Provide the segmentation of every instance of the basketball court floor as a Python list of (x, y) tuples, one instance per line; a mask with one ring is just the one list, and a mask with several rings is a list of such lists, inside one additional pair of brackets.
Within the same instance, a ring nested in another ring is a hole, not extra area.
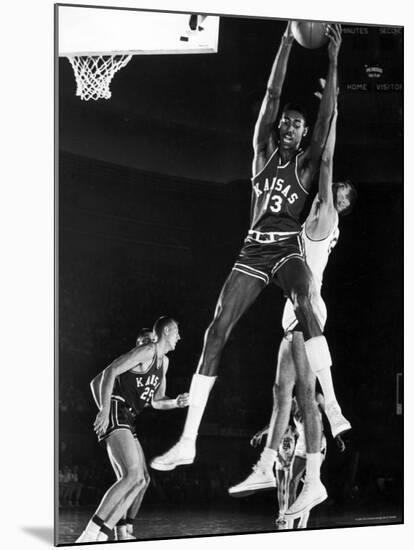
[[(228, 507), (212, 511), (188, 509), (145, 509), (145, 504), (135, 521), (134, 532), (138, 540), (158, 540), (185, 537), (191, 537), (263, 533), (276, 532), (275, 524), (276, 510), (254, 512), (250, 510), (246, 512), (234, 511)], [(320, 506), (311, 512), (307, 529), (352, 527), (368, 525), (399, 524), (403, 522), (401, 512), (391, 505), (386, 509), (381, 504), (381, 509), (374, 504), (356, 506), (352, 504), (342, 507), (326, 504)], [(94, 510), (88, 506), (77, 508), (61, 508), (59, 515), (58, 537), (59, 545), (72, 545), (87, 523)]]

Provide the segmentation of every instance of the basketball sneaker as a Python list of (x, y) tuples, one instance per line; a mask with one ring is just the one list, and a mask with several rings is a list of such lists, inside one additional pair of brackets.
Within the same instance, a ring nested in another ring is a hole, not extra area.
[(228, 491), (231, 496), (236, 497), (242, 497), (247, 496), (261, 490), (274, 489), (276, 486), (276, 479), (272, 468), (265, 468), (260, 460), (253, 466), (253, 471), (245, 480), (238, 484), (229, 488)]
[(131, 534), (127, 532), (126, 533), (118, 534), (118, 540), (122, 541), (123, 540), (136, 540), (136, 537)]
[(195, 454), (195, 440), (187, 438), (182, 438), (167, 452), (153, 459), (150, 464), (151, 468), (161, 471), (169, 471), (174, 469), (178, 466), (191, 464), (194, 462)]
[(314, 507), (327, 499), (327, 492), (323, 484), (319, 479), (305, 480), (302, 491), (298, 497), (285, 513), (285, 519), (290, 520), (301, 517), (304, 513), (309, 511)]
[(342, 415), (341, 409), (339, 405), (336, 401), (332, 401), (326, 405), (325, 412), (330, 424), (333, 438), (351, 429), (351, 425), (349, 421)]
[(81, 535), (76, 539), (75, 543), (76, 543), (97, 542), (99, 533), (99, 531), (95, 533), (88, 533), (87, 530), (86, 530), (81, 533)]

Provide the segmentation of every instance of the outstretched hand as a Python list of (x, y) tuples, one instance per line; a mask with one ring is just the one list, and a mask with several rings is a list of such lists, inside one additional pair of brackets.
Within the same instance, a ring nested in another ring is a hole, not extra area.
[(177, 407), (179, 408), (183, 408), (188, 406), (189, 404), (189, 393), (182, 393), (184, 394), (179, 394), (176, 399)]
[(341, 33), (341, 24), (326, 24), (326, 34), (329, 38), (328, 51), (328, 56), (331, 61), (337, 61), (338, 54), (340, 49), (342, 40)]
[(262, 442), (263, 437), (268, 434), (268, 427), (265, 428), (259, 431), (252, 437), (250, 441), (250, 445), (255, 448), (255, 447), (259, 446)]

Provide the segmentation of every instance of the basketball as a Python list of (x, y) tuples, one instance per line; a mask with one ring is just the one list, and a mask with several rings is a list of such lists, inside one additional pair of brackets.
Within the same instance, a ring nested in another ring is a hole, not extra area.
[(326, 29), (325, 23), (305, 21), (294, 21), (292, 24), (292, 32), (296, 41), (302, 46), (309, 49), (315, 49), (321, 47), (328, 42), (328, 38), (325, 33)]

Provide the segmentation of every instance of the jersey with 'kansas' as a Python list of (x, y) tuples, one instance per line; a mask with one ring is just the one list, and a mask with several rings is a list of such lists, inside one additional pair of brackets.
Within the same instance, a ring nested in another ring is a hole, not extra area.
[(300, 215), (303, 209), (308, 193), (300, 182), (298, 174), (298, 160), (303, 153), (300, 149), (290, 161), (283, 164), (278, 149), (276, 149), (262, 170), (252, 178), (251, 230), (263, 232), (299, 232), (301, 228), (300, 221)]
[(145, 373), (140, 373), (130, 370), (123, 373), (116, 378), (114, 386), (113, 395), (122, 397), (129, 406), (138, 414), (147, 404), (151, 404), (152, 399), (161, 383), (163, 372), (162, 366), (163, 360), (159, 358), (155, 349), (153, 360)]

